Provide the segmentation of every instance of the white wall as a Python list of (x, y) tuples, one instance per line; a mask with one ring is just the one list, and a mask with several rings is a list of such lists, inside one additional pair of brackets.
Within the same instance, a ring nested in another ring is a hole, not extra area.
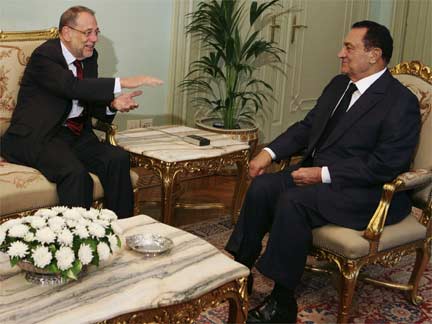
[(101, 36), (97, 45), (99, 56), (99, 71), (101, 76), (126, 76), (140, 74), (146, 74), (158, 77), (166, 82), (162, 87), (154, 88), (143, 88), (144, 93), (138, 100), (140, 107), (134, 113), (150, 116), (168, 114), (167, 104), (169, 72), (170, 40), (173, 0), (83, 0), (79, 1), (57, 0), (0, 0), (0, 29), (5, 31), (12, 30), (20, 30), (42, 29), (57, 26), (61, 13), (68, 8), (75, 5), (84, 5), (96, 11), (96, 16), (101, 32)]

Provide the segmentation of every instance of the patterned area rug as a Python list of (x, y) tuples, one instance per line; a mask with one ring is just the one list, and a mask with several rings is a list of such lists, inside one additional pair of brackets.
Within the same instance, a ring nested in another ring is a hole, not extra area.
[[(387, 323), (427, 324), (432, 323), (432, 262), (430, 262), (420, 283), (420, 295), (424, 298), (424, 302), (418, 307), (411, 304), (402, 292), (376, 286), (359, 281), (357, 287), (351, 311), (351, 319), (352, 323), (382, 324)], [(299, 309), (297, 323), (320, 324), (335, 323), (337, 315), (338, 296), (330, 276), (316, 274), (305, 272), (301, 283), (296, 292)], [(228, 217), (182, 226), (183, 229), (205, 239), (222, 251), (232, 230), (230, 218)], [(377, 278), (383, 278), (407, 282), (414, 262), (414, 256), (406, 256), (395, 268), (386, 268), (379, 266), (368, 266), (364, 271), (371, 274)], [(267, 279), (254, 269), (254, 290), (250, 300), (250, 308), (256, 307), (272, 289), (272, 281)], [(226, 323), (228, 305), (224, 304), (203, 314), (197, 319), (197, 324), (219, 324)]]

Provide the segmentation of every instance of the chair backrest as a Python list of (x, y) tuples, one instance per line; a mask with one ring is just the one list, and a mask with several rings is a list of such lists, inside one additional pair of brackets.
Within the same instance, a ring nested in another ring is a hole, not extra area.
[(16, 104), (20, 81), (22, 77), (25, 67), (33, 50), (48, 39), (54, 38), (58, 38), (58, 31), (55, 27), (50, 29), (25, 32), (5, 32), (0, 30), (0, 135), (1, 137), (9, 126), (11, 117)]
[[(416, 95), (419, 100), (422, 119), (422, 127), (418, 146), (412, 165), (413, 169), (423, 169), (432, 170), (432, 71), (430, 67), (424, 65), (417, 61), (404, 62), (397, 65), (390, 70), (394, 77), (396, 78)], [(430, 204), (432, 185), (429, 186), (413, 193), (413, 200), (415, 205), (419, 207), (424, 207), (428, 204)]]

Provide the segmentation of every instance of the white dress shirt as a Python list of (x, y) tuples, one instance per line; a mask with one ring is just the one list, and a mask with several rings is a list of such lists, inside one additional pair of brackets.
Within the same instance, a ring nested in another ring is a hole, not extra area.
[[(354, 82), (357, 88), (357, 89), (352, 95), (350, 103), (347, 109), (348, 112), (354, 104), (378, 78), (382, 76), (387, 69), (385, 69), (373, 74), (358, 81)], [(327, 166), (322, 166), (321, 171), (321, 177), (323, 183), (331, 183), (331, 179), (329, 171)], [(270, 148), (266, 147), (264, 148), (271, 156), (273, 161), (276, 159), (276, 155)], [(340, 101), (341, 101), (343, 96), (348, 89), (349, 85), (350, 85), (351, 81), (350, 81), (341, 97), (338, 101), (331, 114), (333, 114)]]
[[(60, 41), (62, 52), (68, 66), (68, 69), (72, 72), (75, 77), (77, 76), (77, 73), (75, 65), (73, 63), (76, 59), (72, 54), (61, 41)], [(80, 116), (84, 108), (80, 105), (78, 100), (73, 98), (72, 103), (72, 108), (68, 116), (68, 119)], [(115, 78), (115, 83), (113, 93), (116, 94), (121, 92), (120, 78)], [(106, 111), (107, 116), (108, 115), (112, 115), (116, 112), (112, 112), (107, 106)]]

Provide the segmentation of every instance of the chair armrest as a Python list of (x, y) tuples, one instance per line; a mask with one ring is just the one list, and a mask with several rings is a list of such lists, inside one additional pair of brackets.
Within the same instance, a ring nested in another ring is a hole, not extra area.
[(363, 236), (370, 241), (371, 247), (377, 245), (384, 227), (389, 207), (392, 199), (395, 192), (400, 191), (409, 190), (425, 186), (432, 182), (432, 171), (421, 169), (404, 173), (398, 176), (395, 180), (390, 183), (383, 184), (383, 191), (380, 202), (365, 231)]
[(115, 140), (115, 134), (117, 130), (117, 126), (109, 123), (107, 123), (95, 118), (92, 118), (92, 127), (97, 130), (103, 131), (105, 134), (105, 141), (110, 144), (114, 146), (118, 146)]
[(414, 170), (407, 172), (406, 172), (398, 176), (397, 179), (399, 179), (404, 183), (399, 187), (397, 189), (397, 191), (401, 191), (414, 189), (429, 185), (432, 181), (432, 170), (420, 169), (416, 170)]

